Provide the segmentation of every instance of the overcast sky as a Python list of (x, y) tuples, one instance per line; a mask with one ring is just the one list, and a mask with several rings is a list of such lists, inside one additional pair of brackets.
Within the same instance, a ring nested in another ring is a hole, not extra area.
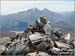
[(46, 8), (50, 10), (50, 11), (59, 12), (72, 11), (74, 11), (74, 1), (1, 1), (1, 14), (4, 15), (5, 15), (18, 12), (22, 11), (26, 11), (27, 10), (35, 7), (41, 10), (44, 8)]

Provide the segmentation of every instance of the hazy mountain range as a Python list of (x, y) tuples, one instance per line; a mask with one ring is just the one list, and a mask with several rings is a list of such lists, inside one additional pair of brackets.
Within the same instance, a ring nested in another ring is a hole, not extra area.
[(28, 26), (28, 24), (32, 23), (35, 24), (35, 20), (40, 18), (40, 16), (46, 16), (49, 21), (53, 24), (57, 24), (70, 25), (74, 25), (75, 13), (75, 11), (71, 12), (67, 12), (66, 14), (66, 12), (62, 13), (58, 13), (51, 11), (46, 8), (45, 8), (42, 10), (40, 10), (36, 8), (31, 8), (33, 9), (29, 9), (29, 10), (16, 13), (3, 16), (0, 16), (0, 26), (3, 28), (14, 28), (19, 27), (20, 28), (24, 28)]

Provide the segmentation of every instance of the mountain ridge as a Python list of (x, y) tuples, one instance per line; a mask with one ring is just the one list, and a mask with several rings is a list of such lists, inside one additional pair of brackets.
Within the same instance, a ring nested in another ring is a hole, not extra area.
[[(8, 28), (11, 28), (11, 27), (13, 28), (18, 26), (19, 27), (20, 21), (21, 23), (25, 22), (27, 25), (32, 23), (32, 24), (35, 24), (35, 20), (41, 17), (40, 16), (46, 16), (49, 21), (51, 21), (52, 24), (64, 24), (64, 25), (74, 25), (74, 23), (71, 22), (74, 22), (74, 19), (75, 17), (74, 17), (75, 12), (73, 12), (65, 17), (64, 17), (60, 13), (56, 13), (56, 12), (51, 11), (46, 8), (45, 8), (43, 10), (40, 10), (38, 8), (33, 8), (26, 11), (21, 11), (22, 12), (14, 13), (14, 14), (9, 14), (9, 15), (2, 16), (0, 17), (0, 25), (6, 27), (6, 26), (9, 26)], [(66, 22), (68, 20), (69, 22)], [(16, 23), (19, 23), (19, 24)], [(73, 17), (72, 16), (73, 16)], [(72, 19), (72, 20), (71, 20)], [(70, 20), (71, 20), (71, 21)], [(69, 24), (70, 23), (70, 24)], [(71, 24), (72, 23), (72, 24)], [(24, 25), (24, 24), (23, 24)], [(12, 27), (13, 26), (13, 27)]]

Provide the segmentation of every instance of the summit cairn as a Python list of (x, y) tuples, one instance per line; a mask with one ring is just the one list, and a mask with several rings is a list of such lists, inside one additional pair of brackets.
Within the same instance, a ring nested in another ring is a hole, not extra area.
[[(36, 25), (32, 24), (29, 25), (29, 27), (25, 29), (23, 33), (19, 33), (19, 34), (15, 35), (16, 37), (12, 40), (12, 38), (11, 38), (12, 41), (9, 43), (6, 44), (5, 49), (2, 49), (0, 48), (0, 50), (3, 50), (0, 52), (0, 54), (2, 54), (2, 55), (51, 56), (51, 55), (56, 54), (56, 55), (60, 55), (62, 51), (68, 51), (68, 50), (72, 50), (73, 51), (73, 46), (69, 44), (70, 41), (70, 39), (69, 40), (70, 36), (69, 35), (70, 35), (70, 33), (69, 34), (65, 34), (68, 35), (67, 37), (63, 35), (60, 31), (57, 30), (54, 30), (52, 28), (51, 25), (50, 26), (51, 22), (47, 20), (45, 16), (42, 16), (40, 17), (41, 18), (36, 20)], [(67, 39), (69, 39), (68, 41)], [(69, 36), (69, 38), (68, 37)], [(64, 41), (63, 41), (64, 40)]]

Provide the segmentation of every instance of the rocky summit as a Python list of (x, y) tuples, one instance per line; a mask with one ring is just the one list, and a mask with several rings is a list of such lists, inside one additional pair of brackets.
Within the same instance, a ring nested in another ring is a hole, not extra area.
[[(36, 20), (36, 25), (32, 24), (30, 24), (28, 28), (25, 29), (23, 33), (19, 33), (14, 35), (16, 36), (11, 38), (11, 42), (8, 43), (4, 46), (0, 45), (0, 55), (18, 55), (33, 56), (49, 56), (56, 55), (69, 54), (74, 55), (73, 51), (74, 53), (75, 41), (71, 43), (74, 45), (72, 45), (70, 44), (71, 40), (71, 38), (70, 33), (64, 35), (63, 33), (58, 30), (54, 29), (52, 29), (51, 24), (51, 22), (47, 20), (45, 16), (41, 16), (40, 18)], [(65, 53), (68, 52), (70, 53)]]

